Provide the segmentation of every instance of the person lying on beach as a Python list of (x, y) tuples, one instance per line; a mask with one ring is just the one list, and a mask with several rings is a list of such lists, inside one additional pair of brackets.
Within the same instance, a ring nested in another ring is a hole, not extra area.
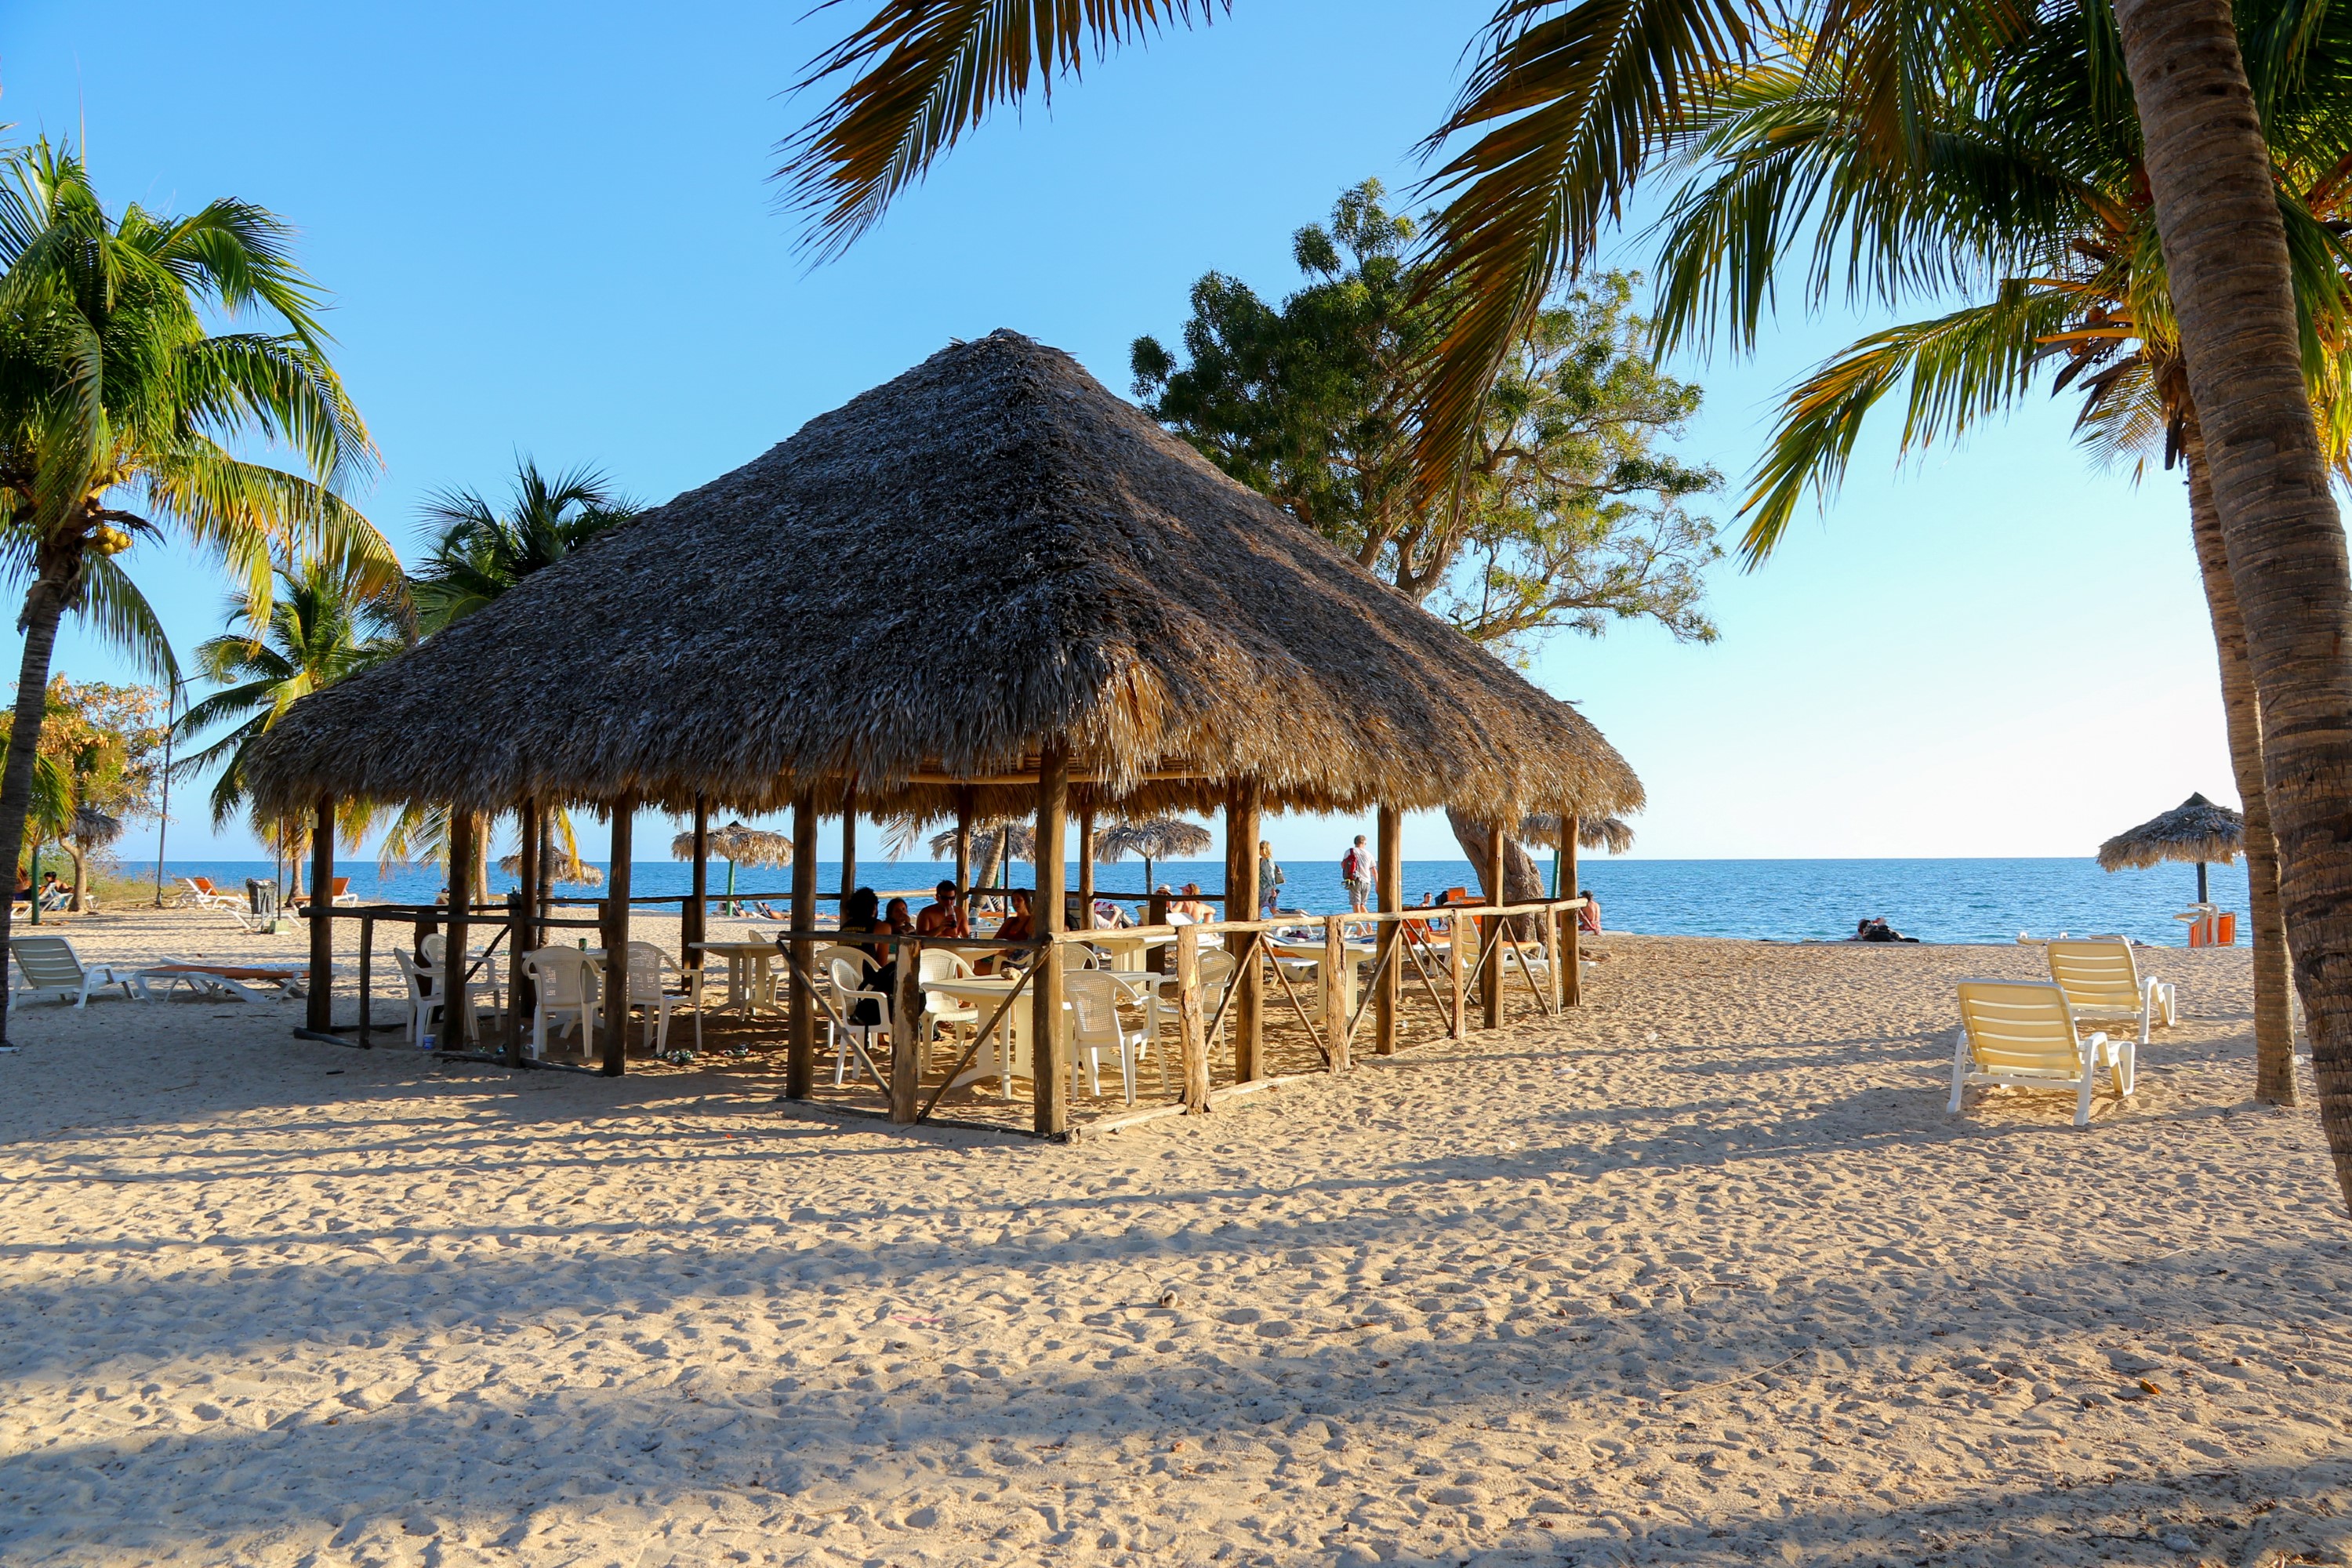
[(1108, 900), (1097, 900), (1094, 907), (1094, 923), (1097, 930), (1115, 930), (1127, 928), (1133, 923), (1125, 908)]
[(1916, 942), (1918, 939), (1906, 937), (1896, 931), (1882, 918), (1865, 919), (1859, 922), (1856, 934), (1853, 940), (1874, 942)]
[(968, 939), (971, 935), (969, 915), (958, 900), (956, 885), (952, 880), (943, 879), (936, 885), (934, 901), (924, 908), (916, 917), (915, 931), (918, 935)]
[(753, 908), (758, 917), (776, 921), (782, 921), (785, 918), (775, 911), (769, 903), (763, 900), (754, 901)]

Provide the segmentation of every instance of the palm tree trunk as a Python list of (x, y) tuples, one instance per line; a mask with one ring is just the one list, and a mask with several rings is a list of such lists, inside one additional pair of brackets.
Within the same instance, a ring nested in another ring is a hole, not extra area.
[(2243, 628), (2207, 469), (2202, 437), (2192, 412), (2187, 422), (2185, 446), (2193, 535), (2216, 639), (2228, 742), (2243, 812), (2252, 934), (2256, 1099), (2284, 1106), (2295, 1103), (2289, 968), (2276, 857), (2263, 779), (2261, 721)]
[(2269, 155), (2241, 57), (2229, 0), (2119, 0), (2115, 10), (2146, 143), (2145, 156), (2193, 402), (2200, 418), (2210, 479), (2260, 700), (2267, 801), (2278, 850), (2286, 933), (2310, 1030), (2322, 1121), (2343, 1196), (2352, 1205), (2352, 574), (2304, 378), (2289, 261)]
[[(29, 587), (20, 622), (25, 637), (5, 768), (0, 768), (0, 841), (8, 847), (5, 863), (15, 868), (24, 846), (39, 735), (44, 715), (49, 667), (67, 595), (62, 585), (44, 574)], [(5, 953), (12, 919), (12, 900), (0, 900), (0, 953)], [(0, 984), (0, 1046), (7, 1043), (7, 987)], [(33, 907), (37, 910), (37, 886)]]

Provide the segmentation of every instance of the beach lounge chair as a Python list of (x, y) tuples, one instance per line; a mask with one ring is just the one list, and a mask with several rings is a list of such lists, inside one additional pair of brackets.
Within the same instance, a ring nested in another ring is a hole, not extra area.
[(301, 994), (308, 974), (307, 968), (197, 962), (168, 961), (141, 967), (133, 975), (142, 1000), (155, 1000), (155, 983), (163, 982), (165, 998), (184, 984), (202, 999), (256, 1002), (289, 999)]
[(79, 960), (69, 941), (62, 937), (29, 936), (12, 938), (9, 944), (21, 982), (10, 991), (11, 997), (54, 995), (61, 1002), (70, 999), (77, 1008), (84, 1008), (94, 988), (121, 985), (127, 999), (136, 999), (131, 989), (132, 973), (111, 966), (88, 966)]
[(2074, 1126), (2088, 1126), (2096, 1069), (2103, 1063), (2109, 1068), (2116, 1093), (2128, 1098), (2136, 1088), (2136, 1044), (2112, 1040), (2103, 1032), (2081, 1037), (2063, 987), (2053, 982), (1963, 980), (1956, 987), (1963, 1024), (1955, 1040), (1949, 1113), (1960, 1112), (1968, 1087), (1981, 1085), (2074, 1089), (2077, 1100)]
[(2052, 977), (2063, 990), (2076, 1019), (2137, 1022), (2138, 1046), (2148, 1046), (2152, 1026), (2172, 1026), (2177, 1017), (2177, 999), (2173, 983), (2139, 975), (2130, 942), (2119, 935), (2049, 942), (2045, 945)]
[(551, 946), (530, 951), (522, 957), (523, 967), (533, 981), (537, 999), (533, 1010), (530, 1051), (533, 1058), (545, 1058), (548, 1026), (551, 1021), (561, 1021), (564, 1031), (577, 1029), (584, 1053), (600, 1019), (598, 971), (595, 964), (577, 948)]
[(202, 908), (236, 908), (238, 900), (219, 891), (205, 877), (184, 877), (180, 879), (184, 889), (178, 901), (182, 907), (192, 905)]

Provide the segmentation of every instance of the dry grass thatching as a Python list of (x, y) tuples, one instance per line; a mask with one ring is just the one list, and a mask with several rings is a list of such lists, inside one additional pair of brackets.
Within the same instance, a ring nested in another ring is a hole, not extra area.
[(2218, 805), (2200, 794), (2193, 794), (2179, 806), (2101, 844), (2096, 858), (2102, 869), (2145, 868), (2165, 862), (2227, 863), (2234, 860), (2242, 850), (2242, 818), (2238, 812)]
[[(564, 868), (564, 858), (560, 853), (556, 858), (556, 871), (551, 879), (553, 884), (562, 886), (602, 887), (605, 879), (604, 870), (583, 860), (568, 869)], [(521, 854), (517, 852), (500, 858), (498, 863), (501, 871), (509, 876), (520, 877), (522, 864)]]
[[(1628, 852), (1634, 839), (1633, 829), (1619, 816), (1580, 817), (1576, 840), (1582, 849), (1605, 849), (1612, 856)], [(1535, 813), (1522, 818), (1517, 836), (1528, 842), (1558, 847), (1560, 818), (1555, 814)]]
[[(793, 854), (789, 835), (748, 826), (739, 821), (731, 821), (720, 827), (709, 830), (707, 837), (708, 855), (740, 867), (782, 867), (790, 864)], [(672, 842), (673, 858), (683, 860), (694, 858), (694, 835), (690, 831), (675, 836)]]
[(1101, 862), (1113, 863), (1131, 854), (1149, 862), (1191, 859), (1207, 850), (1213, 841), (1212, 832), (1200, 825), (1172, 816), (1139, 821), (1123, 821), (1097, 835), (1096, 854)]
[[(309, 809), (323, 794), (506, 810), (522, 799), (608, 803), (625, 795), (682, 812), (698, 793), (746, 814), (782, 807), (805, 789), (829, 815), (855, 790), (866, 814), (952, 816), (959, 781), (1033, 773), (1041, 746), (1061, 737), (1098, 808), (1133, 815), (1214, 809), (1243, 781), (1271, 808), (1457, 807), (1493, 821), (1561, 805), (1594, 816), (1640, 805), (1640, 782), (1589, 721), (1377, 580), (1111, 394), (1061, 352), (1005, 331), (949, 349), (817, 419), (758, 459), (613, 531), (415, 649), (297, 703), (257, 748), (251, 781), (266, 810)], [(1035, 789), (1008, 783), (964, 797), (982, 819), (1032, 812)]]

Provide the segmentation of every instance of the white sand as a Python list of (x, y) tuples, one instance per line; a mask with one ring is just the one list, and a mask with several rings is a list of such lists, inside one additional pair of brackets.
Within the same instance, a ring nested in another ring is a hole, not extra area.
[[(765, 1075), (520, 1076), (291, 1040), (296, 1006), (26, 1008), (0, 1071), (0, 1243), (9, 1261), (0, 1370), (0, 1560), (14, 1563), (2342, 1563), (2352, 1499), (2352, 1245), (2313, 1114), (2252, 1106), (2243, 954), (2155, 953), (2188, 1014), (2144, 1058), (2141, 1093), (2074, 1132), (2070, 1097), (1992, 1094), (1964, 1121), (1943, 1116), (1952, 977), (2031, 972), (2036, 954), (2013, 949), (1850, 949), (1610, 938), (1592, 1006), (1557, 1031), (1529, 1025), (1230, 1110), (1066, 1147), (794, 1114)], [(90, 956), (163, 949), (295, 957), (299, 943), (148, 919), (70, 927)]]

